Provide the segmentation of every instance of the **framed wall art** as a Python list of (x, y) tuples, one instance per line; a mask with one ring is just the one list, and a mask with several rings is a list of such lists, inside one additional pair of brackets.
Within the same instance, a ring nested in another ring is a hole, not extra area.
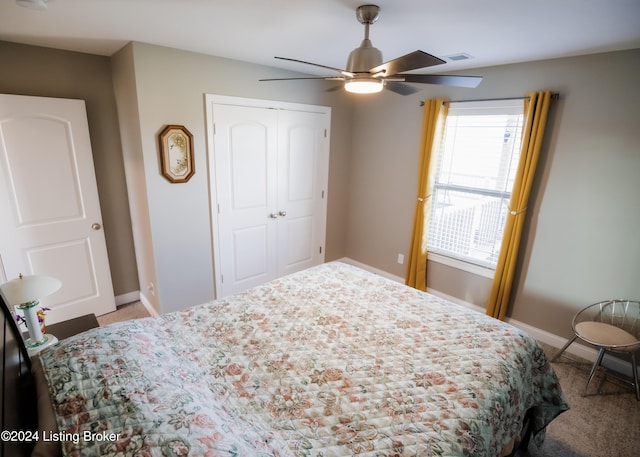
[(183, 183), (188, 181), (195, 173), (194, 163), (193, 140), (193, 135), (184, 126), (178, 125), (168, 125), (159, 133), (160, 163), (161, 171), (164, 177), (173, 183)]

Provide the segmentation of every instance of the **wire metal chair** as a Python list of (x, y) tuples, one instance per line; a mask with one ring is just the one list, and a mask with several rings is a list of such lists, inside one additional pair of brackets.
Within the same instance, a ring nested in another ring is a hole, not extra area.
[(614, 299), (599, 302), (588, 306), (579, 311), (573, 318), (572, 325), (574, 336), (568, 340), (564, 347), (551, 358), (552, 363), (578, 338), (597, 347), (598, 353), (590, 373), (585, 390), (585, 394), (603, 358), (606, 351), (629, 354), (631, 358), (636, 399), (640, 402), (640, 384), (638, 380), (637, 361), (636, 353), (640, 350), (640, 301), (621, 299)]

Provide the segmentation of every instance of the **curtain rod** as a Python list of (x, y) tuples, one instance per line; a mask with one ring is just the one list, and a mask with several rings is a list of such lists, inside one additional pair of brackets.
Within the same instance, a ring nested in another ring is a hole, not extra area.
[[(470, 100), (472, 99), (466, 100), (452, 100), (448, 103), (458, 103), (473, 102), (492, 101), (515, 100), (525, 100), (531, 98), (527, 96), (522, 97), (516, 97), (496, 98), (478, 99)], [(551, 93), (551, 100), (558, 100), (560, 97), (560, 93)], [(424, 101), (420, 101), (420, 106), (424, 106)]]

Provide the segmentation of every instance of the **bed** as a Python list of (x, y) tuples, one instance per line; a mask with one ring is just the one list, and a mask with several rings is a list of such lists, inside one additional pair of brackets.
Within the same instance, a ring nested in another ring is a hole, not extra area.
[(343, 263), (332, 262), (284, 277), (226, 298), (157, 317), (124, 322), (93, 329), (60, 342), (32, 359), (38, 392), (40, 432), (34, 455), (48, 455), (62, 450), (63, 455), (154, 456), (192, 455), (197, 456), (496, 456), (508, 454), (522, 440), (543, 440), (546, 425), (569, 407), (554, 372), (537, 342), (525, 333), (498, 320)]

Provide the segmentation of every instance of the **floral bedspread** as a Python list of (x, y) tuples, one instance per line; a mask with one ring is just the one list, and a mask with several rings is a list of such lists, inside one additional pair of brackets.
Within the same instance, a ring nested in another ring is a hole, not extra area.
[(518, 432), (526, 412), (530, 410), (535, 432), (542, 432), (547, 424), (568, 407), (553, 369), (535, 340), (508, 324), (345, 264), (334, 262), (300, 272), (227, 298), (178, 312), (94, 329), (61, 342), (40, 355), (52, 397), (65, 455), (154, 456), (471, 456), (496, 456)]

